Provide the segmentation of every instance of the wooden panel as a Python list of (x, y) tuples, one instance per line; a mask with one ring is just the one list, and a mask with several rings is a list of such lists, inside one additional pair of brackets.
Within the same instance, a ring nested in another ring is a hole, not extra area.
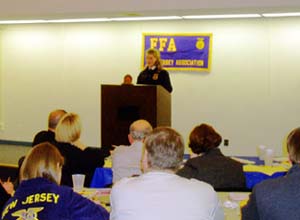
[[(159, 126), (161, 122), (165, 125), (170, 125), (170, 112), (171, 108), (170, 103), (170, 94), (162, 88), (159, 88), (155, 86), (141, 86), (121, 85), (123, 86), (115, 85), (101, 85), (101, 134), (102, 146), (129, 144), (128, 141), (127, 136), (129, 132), (129, 127), (132, 122), (138, 119), (147, 119), (154, 127)], [(163, 118), (158, 120), (158, 115)], [(159, 92), (157, 90), (164, 90)], [(157, 97), (161, 95), (161, 98)]]

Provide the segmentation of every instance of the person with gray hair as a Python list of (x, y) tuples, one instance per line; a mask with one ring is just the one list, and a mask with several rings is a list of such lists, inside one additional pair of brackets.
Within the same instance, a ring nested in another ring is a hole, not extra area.
[(179, 176), (175, 174), (182, 163), (184, 154), (184, 143), (182, 137), (178, 132), (171, 128), (166, 127), (154, 128), (152, 133), (147, 136), (144, 143), (143, 169), (145, 173), (138, 177), (125, 178), (114, 184), (111, 194), (111, 205), (112, 209), (110, 217), (110, 220), (151, 220), (155, 219), (172, 220), (224, 220), (224, 214), (217, 195), (212, 186), (206, 183), (193, 179), (190, 180)]
[(126, 146), (122, 145), (117, 147), (112, 154), (113, 183), (114, 183), (121, 179), (125, 177), (129, 177), (139, 175), (142, 173), (141, 168), (141, 162), (143, 147), (143, 143), (145, 138), (150, 134), (152, 130), (152, 125), (147, 121), (142, 119), (134, 122), (130, 125), (128, 137), (129, 142), (131, 146)]

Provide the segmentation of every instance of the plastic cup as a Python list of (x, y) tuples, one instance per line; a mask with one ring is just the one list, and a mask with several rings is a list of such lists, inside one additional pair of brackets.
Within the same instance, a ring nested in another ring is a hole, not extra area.
[(272, 166), (273, 164), (274, 154), (274, 150), (272, 149), (267, 149), (265, 150), (264, 161), (266, 166)]
[(257, 148), (257, 154), (260, 160), (264, 160), (265, 152), (265, 151), (267, 147), (263, 145), (259, 145)]
[(83, 191), (85, 178), (85, 175), (81, 174), (74, 174), (73, 176), (72, 174), (73, 186), (74, 191), (79, 192)]

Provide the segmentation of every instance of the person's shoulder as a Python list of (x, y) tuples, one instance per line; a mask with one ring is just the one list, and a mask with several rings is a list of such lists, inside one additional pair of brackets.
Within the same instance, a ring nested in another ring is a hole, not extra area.
[(49, 134), (49, 131), (47, 130), (41, 130), (43, 131), (39, 131), (36, 135), (37, 136), (45, 135)]
[(179, 177), (183, 185), (184, 185), (190, 190), (194, 190), (196, 192), (200, 190), (201, 191), (206, 190), (204, 191), (215, 192), (213, 187), (209, 184), (205, 182), (195, 179), (188, 179), (183, 177)]
[(203, 163), (204, 163), (206, 159), (205, 156), (196, 156), (198, 157), (191, 158), (186, 161), (186, 165), (191, 167), (195, 167), (195, 168), (199, 166)]
[(121, 188), (132, 185), (132, 184), (136, 182), (136, 180), (140, 177), (126, 177), (124, 178), (123, 178), (115, 183), (113, 186), (113, 188)]
[(115, 183), (114, 184), (112, 188), (112, 192), (114, 193), (119, 192), (123, 192), (135, 190), (137, 185), (140, 185), (140, 180), (141, 176), (137, 177), (127, 177), (123, 178)]
[(182, 194), (188, 195), (188, 197), (192, 198), (196, 201), (202, 201), (203, 199), (204, 198), (211, 202), (216, 202), (217, 200), (217, 195), (213, 187), (209, 184), (205, 182), (195, 179), (190, 179), (178, 176), (176, 180), (174, 179), (173, 184), (172, 182), (173, 188), (176, 188), (181, 191)]
[(54, 141), (51, 139), (54, 139), (54, 135), (55, 137), (54, 133), (50, 132), (52, 131), (47, 130), (43, 130), (39, 132), (34, 136), (33, 145), (35, 145), (45, 141)]
[(148, 73), (148, 68), (146, 68), (142, 70), (141, 71), (140, 73), (139, 76), (143, 74)]
[(118, 146), (114, 149), (114, 150), (112, 154), (113, 158), (114, 156), (118, 156), (128, 153), (130, 150), (131, 152), (131, 150), (130, 146), (122, 145)]
[(268, 194), (268, 192), (272, 192), (275, 188), (278, 191), (282, 189), (286, 190), (288, 188), (288, 184), (286, 184), (286, 177), (278, 177), (280, 178), (273, 179), (269, 179), (262, 182), (258, 184), (254, 187), (254, 191), (259, 194)]
[(160, 75), (164, 76), (169, 75), (169, 72), (165, 69), (161, 69), (159, 72)]

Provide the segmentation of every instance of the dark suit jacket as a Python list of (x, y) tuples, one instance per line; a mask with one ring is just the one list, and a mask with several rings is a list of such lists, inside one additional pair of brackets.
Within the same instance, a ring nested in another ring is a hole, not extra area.
[(159, 85), (163, 86), (167, 91), (171, 93), (173, 90), (171, 83), (170, 77), (168, 72), (167, 71), (163, 69), (160, 71), (159, 72), (157, 68), (153, 70), (147, 68), (141, 72), (138, 77), (137, 84)]
[(98, 167), (103, 167), (106, 157), (110, 156), (110, 148), (108, 147), (97, 148), (93, 147), (88, 147), (83, 151), (75, 146), (71, 144), (67, 143), (60, 143), (55, 140), (55, 133), (49, 130), (47, 131), (42, 131), (37, 134), (34, 139), (32, 146), (45, 142), (48, 142), (56, 146), (64, 158), (65, 159), (65, 163), (63, 167), (61, 184), (63, 185), (72, 186), (72, 174), (86, 174), (85, 182), (85, 186), (89, 188), (95, 169)]
[(242, 209), (242, 219), (245, 220), (300, 220), (300, 165), (294, 165), (285, 177), (280, 177), (276, 179), (267, 180), (255, 186), (249, 200), (247, 205)]
[(44, 130), (46, 131), (41, 131), (35, 135), (32, 145), (33, 146), (34, 146), (41, 143), (46, 142), (48, 142), (54, 145), (55, 146), (57, 142), (56, 143), (55, 137), (55, 133), (53, 131), (47, 130), (48, 131)]
[(71, 144), (67, 143), (57, 143), (56, 146), (62, 155), (65, 159), (65, 163), (63, 167), (62, 178), (61, 184), (63, 185), (72, 186), (72, 174), (86, 174), (85, 182), (85, 186), (89, 188), (94, 172), (97, 167), (103, 167), (106, 158), (111, 153), (104, 148), (93, 148), (89, 147), (84, 150), (82, 150)]
[(179, 170), (177, 174), (183, 177), (197, 179), (203, 181), (212, 185), (216, 191), (243, 191), (246, 187), (244, 174), (242, 164), (223, 155), (218, 147), (211, 150), (205, 154), (201, 156), (194, 158), (188, 160), (183, 168)]

